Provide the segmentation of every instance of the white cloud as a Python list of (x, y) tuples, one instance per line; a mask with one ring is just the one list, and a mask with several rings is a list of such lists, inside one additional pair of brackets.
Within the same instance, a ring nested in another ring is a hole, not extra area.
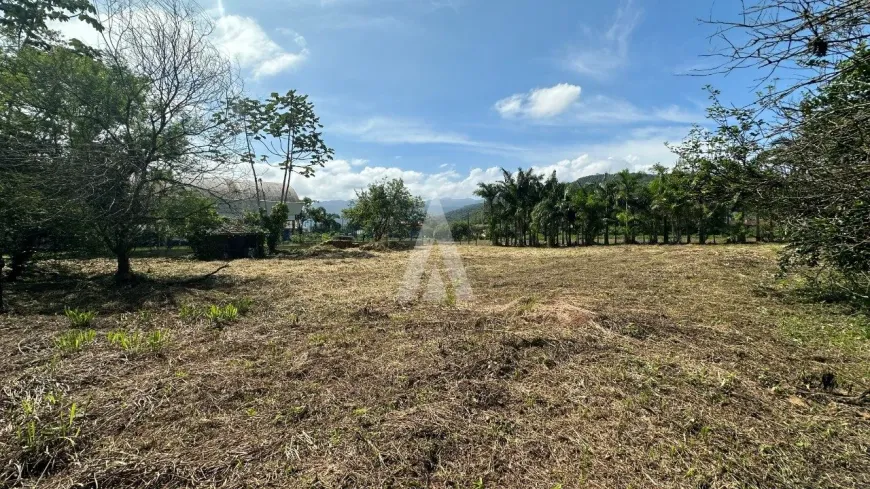
[(584, 43), (584, 48), (574, 48), (565, 60), (565, 65), (570, 69), (579, 73), (599, 78), (606, 78), (614, 71), (624, 66), (628, 59), (629, 44), (634, 30), (640, 22), (641, 13), (639, 9), (634, 8), (633, 0), (624, 0), (617, 9), (615, 19), (607, 31), (592, 34)]
[[(294, 175), (291, 184), (301, 196), (321, 200), (350, 199), (354, 197), (354, 192), (384, 178), (402, 178), (414, 194), (429, 198), (463, 198), (472, 197), (478, 183), (498, 181), (501, 177), (500, 167), (473, 167), (461, 174), (450, 162), (434, 166), (438, 170), (431, 172), (410, 170), (384, 164), (380, 165), (368, 163), (364, 166), (354, 163), (362, 160), (352, 159), (341, 159), (327, 163), (325, 167), (317, 170), (315, 177), (306, 179)], [(560, 180), (567, 181), (598, 173), (614, 173), (624, 168), (636, 171), (647, 171), (656, 163), (672, 165), (675, 157), (664, 145), (664, 141), (677, 139), (686, 133), (687, 128), (681, 126), (666, 128), (643, 128), (627, 132), (618, 140), (606, 143), (582, 144), (571, 147), (554, 148), (546, 147), (529, 149), (515, 155), (539, 173), (548, 174), (555, 170)], [(282, 174), (276, 169), (258, 164), (257, 172), (265, 181), (280, 182)], [(517, 165), (506, 165), (506, 169), (514, 169)]]
[[(255, 79), (276, 74), (296, 67), (308, 58), (309, 54), (304, 37), (293, 31), (284, 28), (281, 32), (289, 35), (297, 50), (289, 51), (272, 39), (253, 18), (226, 14), (221, 1), (216, 7), (206, 12), (215, 24), (211, 39), (217, 49), (231, 60), (238, 62), (241, 68), (248, 71)], [(103, 36), (88, 24), (77, 19), (72, 19), (66, 22), (50, 21), (49, 27), (60, 32), (62, 36), (68, 39), (76, 38), (85, 43), (98, 48), (104, 45)]]
[(561, 83), (547, 88), (536, 88), (525, 94), (515, 94), (495, 102), (495, 109), (504, 117), (515, 117), (520, 116), (538, 119), (550, 118), (561, 114), (571, 107), (579, 98), (581, 91), (581, 86), (565, 83)]
[(701, 123), (705, 118), (704, 114), (698, 111), (690, 111), (676, 105), (659, 108), (643, 109), (626, 100), (599, 95), (580, 98), (580, 87), (563, 83), (549, 88), (535, 89), (525, 94), (515, 94), (495, 102), (494, 108), (501, 116), (508, 119), (522, 119), (541, 125), (556, 125), (565, 126), (578, 125), (674, 123)]
[(571, 121), (582, 124), (629, 124), (662, 122), (679, 123), (701, 123), (705, 118), (703, 113), (688, 111), (676, 105), (672, 105), (662, 108), (642, 109), (623, 99), (616, 99), (600, 95), (597, 95), (584, 100), (577, 105)]
[(244, 70), (249, 70), (255, 79), (276, 74), (296, 67), (308, 58), (309, 54), (304, 37), (291, 31), (297, 50), (293, 52), (287, 50), (270, 38), (253, 18), (234, 15), (223, 15), (215, 19), (214, 43), (225, 55), (237, 62)]
[(461, 146), (470, 148), (480, 152), (495, 153), (506, 153), (520, 151), (524, 149), (513, 145), (475, 140), (462, 133), (451, 131), (443, 131), (436, 129), (424, 122), (415, 119), (375, 116), (361, 121), (336, 123), (329, 126), (327, 131), (350, 137), (358, 141), (372, 143), (395, 145), (402, 144), (425, 145), (423, 144)]
[(350, 164), (353, 166), (364, 166), (369, 163), (369, 160), (365, 159), (356, 159), (356, 158), (350, 160)]
[(330, 126), (329, 130), (344, 135), (352, 136), (361, 141), (388, 144), (434, 144), (471, 145), (475, 144), (466, 135), (453, 132), (443, 132), (435, 130), (425, 123), (410, 119), (386, 117), (379, 116), (352, 123), (340, 123)]

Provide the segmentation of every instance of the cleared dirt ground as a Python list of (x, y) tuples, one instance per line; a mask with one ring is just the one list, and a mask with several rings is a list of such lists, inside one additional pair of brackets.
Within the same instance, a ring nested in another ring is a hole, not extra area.
[[(178, 283), (213, 270), (220, 264), (168, 259), (136, 259), (134, 268), (149, 278), (131, 287), (115, 287), (103, 275), (113, 271), (110, 260), (40, 262), (34, 277), (12, 289), (13, 314), (0, 317), (0, 470), (0, 485), (52, 487), (234, 487), (614, 488), (667, 487), (870, 488), (870, 328), (865, 318), (840, 307), (800, 300), (793, 283), (777, 280), (775, 246), (630, 246), (571, 249), (515, 249), (465, 245), (459, 247), (475, 297), (473, 303), (396, 302), (410, 252), (347, 251), (255, 261), (239, 260), (204, 281)], [(98, 311), (90, 327), (97, 333), (80, 348), (63, 348), (56, 342), (70, 330), (64, 306)], [(166, 330), (170, 338), (159, 346), (124, 349), (106, 338), (119, 328), (130, 333)], [(219, 327), (197, 313), (208, 306), (241, 301), (253, 298), (249, 311)]]

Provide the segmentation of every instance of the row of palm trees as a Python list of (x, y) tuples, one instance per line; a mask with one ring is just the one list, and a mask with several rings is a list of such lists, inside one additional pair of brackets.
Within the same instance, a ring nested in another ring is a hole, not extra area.
[(624, 170), (614, 175), (605, 175), (599, 180), (582, 184), (557, 181), (555, 171), (547, 177), (521, 168), (515, 173), (502, 169), (502, 180), (494, 183), (480, 183), (475, 194), (483, 199), (488, 238), (496, 245), (523, 246), (589, 245), (598, 243), (609, 244), (617, 242), (620, 234), (622, 243), (670, 243), (691, 242), (693, 237), (702, 244), (721, 234), (730, 242), (746, 242), (753, 225), (756, 241), (774, 238), (774, 232), (769, 218), (765, 221), (744, 193), (737, 192), (725, 185), (726, 179), (684, 165), (671, 169), (656, 164), (654, 174), (634, 173)]

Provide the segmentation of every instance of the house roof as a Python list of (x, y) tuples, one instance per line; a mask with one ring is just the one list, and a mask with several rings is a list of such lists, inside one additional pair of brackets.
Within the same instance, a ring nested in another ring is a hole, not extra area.
[(250, 225), (238, 220), (225, 220), (218, 228), (210, 232), (211, 235), (237, 235), (260, 234), (264, 232), (256, 226)]

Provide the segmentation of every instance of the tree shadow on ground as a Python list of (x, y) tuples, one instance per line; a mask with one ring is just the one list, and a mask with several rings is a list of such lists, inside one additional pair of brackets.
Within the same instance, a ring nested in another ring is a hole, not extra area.
[(269, 259), (292, 260), (323, 259), (365, 259), (378, 256), (368, 251), (357, 249), (342, 249), (330, 248), (313, 247), (293, 250), (279, 250)]
[(169, 278), (157, 278), (138, 273), (130, 283), (116, 283), (113, 274), (89, 275), (66, 265), (54, 262), (51, 267), (34, 267), (24, 277), (13, 283), (4, 283), (6, 307), (11, 314), (43, 314), (50, 315), (63, 313), (66, 308), (76, 308), (104, 313), (137, 311), (144, 306), (178, 306), (178, 295), (188, 294), (192, 291), (212, 291), (228, 293), (255, 280), (231, 276), (213, 275), (180, 274)]

